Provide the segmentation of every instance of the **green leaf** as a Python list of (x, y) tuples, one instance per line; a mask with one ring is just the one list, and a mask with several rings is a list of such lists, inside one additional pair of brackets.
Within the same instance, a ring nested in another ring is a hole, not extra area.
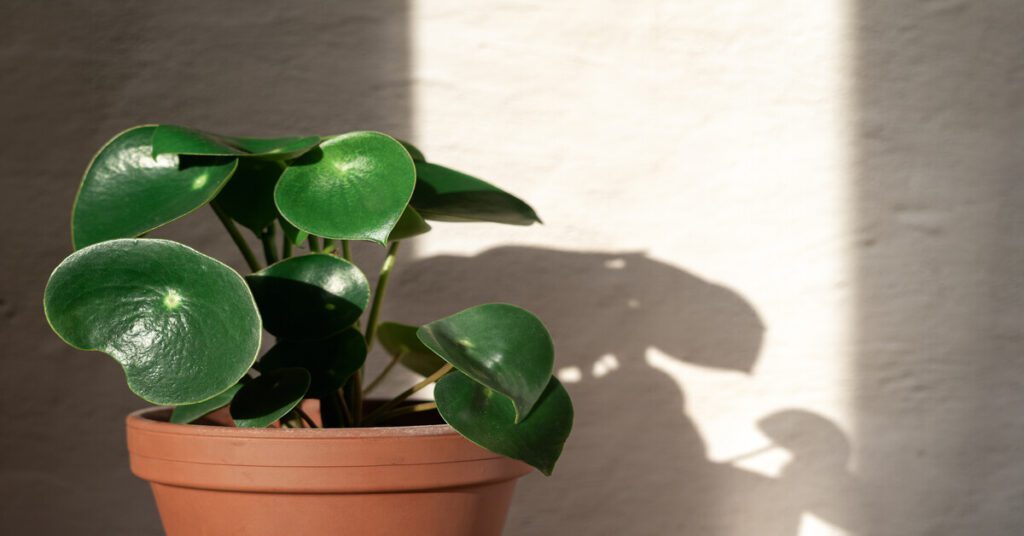
[(457, 431), (471, 441), (493, 452), (528, 463), (546, 475), (550, 475), (571, 431), (573, 420), (573, 407), (568, 394), (558, 380), (552, 377), (529, 416), (520, 422), (515, 422), (515, 411), (509, 400), (458, 372), (453, 372), (440, 379), (435, 386), (434, 394), (438, 409), (443, 419)]
[(378, 325), (376, 334), (383, 347), (393, 357), (398, 357), (401, 364), (421, 376), (429, 376), (444, 366), (446, 362), (422, 343), (417, 337), (417, 327), (413, 326), (390, 322), (384, 322)]
[(295, 246), (301, 246), (307, 239), (309, 235), (304, 231), (298, 229), (292, 225), (284, 218), (279, 216), (278, 220), (283, 232), (289, 241)]
[(143, 399), (158, 405), (180, 405), (201, 402), (225, 391), (240, 379), (254, 362), (259, 351), (262, 331), (256, 305), (243, 279), (229, 267), (188, 247), (171, 241), (150, 239), (122, 239), (104, 242), (79, 250), (65, 259), (50, 276), (44, 295), (44, 310), (51, 327), (65, 342), (79, 349), (102, 351), (118, 361), (124, 369), (129, 388)]
[(509, 304), (485, 304), (470, 308), (445, 318), (426, 324), (418, 329), (417, 336), (428, 348), (474, 380), (508, 397), (516, 409), (516, 422), (525, 418), (546, 387), (553, 370), (554, 350), (550, 335), (539, 319), (524, 309)]
[(369, 285), (364, 275), (355, 265), (343, 259), (326, 254), (311, 254), (284, 259), (246, 277), (262, 316), (264, 328), (277, 337), (302, 340), (321, 339), (337, 333), (350, 326), (362, 313), (369, 301)]
[(214, 198), (234, 172), (237, 159), (185, 157), (171, 155), (153, 156), (151, 141), (155, 126), (140, 126), (120, 133), (106, 144), (93, 159), (85, 173), (72, 209), (72, 242), (76, 249), (111, 239), (136, 237), (184, 216), (203, 206)]
[(524, 201), (482, 180), (439, 165), (423, 162), (416, 162), (417, 182), (411, 205), (418, 210), (423, 217), (429, 220), (456, 222), (482, 221), (518, 225), (528, 225), (541, 222), (535, 211)]
[(278, 216), (273, 197), (274, 189), (283, 169), (280, 165), (274, 162), (252, 159), (241, 159), (233, 176), (216, 197), (216, 201), (225, 212), (234, 220), (259, 235), (261, 231), (271, 225)]
[(153, 135), (153, 155), (168, 154), (178, 154), (212, 156), (225, 156), (258, 157), (275, 160), (290, 160), (298, 157), (315, 147), (321, 142), (322, 138), (318, 136), (299, 136), (276, 138), (253, 138), (225, 136), (174, 125), (158, 125)]
[(310, 385), (311, 378), (309, 372), (302, 368), (282, 368), (262, 375), (246, 384), (235, 396), (230, 408), (230, 415), (238, 427), (262, 428), (267, 426), (286, 415), (302, 401)]
[(259, 371), (265, 373), (282, 368), (299, 367), (307, 370), (312, 378), (308, 393), (310, 397), (324, 396), (341, 388), (350, 377), (365, 363), (367, 348), (362, 334), (354, 328), (350, 328), (330, 338), (316, 341), (303, 341), (281, 340), (258, 362)]
[(400, 217), (411, 196), (415, 183), (415, 170), (410, 156), (400, 143), (383, 134), (372, 132), (353, 132), (330, 139), (291, 164), (283, 174), (275, 190), (275, 200), (280, 213), (294, 226), (311, 234), (332, 239), (367, 240), (383, 244)]
[(414, 162), (426, 162), (424, 154), (416, 147), (412, 144), (406, 141), (402, 140), (398, 140), (403, 146), (412, 158)]
[(410, 206), (407, 206), (400, 218), (388, 237), (388, 242), (403, 240), (409, 238), (423, 234), (431, 230), (431, 226)]
[(237, 392), (241, 389), (248, 376), (243, 376), (242, 380), (231, 387), (227, 390), (205, 401), (193, 404), (181, 405), (174, 407), (170, 419), (170, 423), (183, 424), (188, 424), (216, 410), (228, 405), (232, 400)]

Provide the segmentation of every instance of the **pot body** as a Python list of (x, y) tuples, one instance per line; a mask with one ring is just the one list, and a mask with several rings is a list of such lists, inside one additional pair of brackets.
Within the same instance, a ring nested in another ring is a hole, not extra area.
[(350, 429), (246, 429), (221, 426), (168, 424), (169, 409), (153, 408), (132, 413), (127, 420), (127, 435), (132, 473), (150, 482), (167, 536), (274, 536), (300, 534), (307, 536), (362, 535), (473, 536), (501, 535), (516, 480), (532, 470), (529, 466), (477, 447), (446, 425)]

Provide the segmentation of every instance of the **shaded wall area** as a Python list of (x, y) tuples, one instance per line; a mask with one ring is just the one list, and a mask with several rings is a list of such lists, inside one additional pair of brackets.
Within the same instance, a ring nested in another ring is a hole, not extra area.
[[(146, 486), (129, 474), (123, 434), (123, 415), (144, 404), (125, 388), (119, 367), (106, 357), (73, 351), (51, 333), (42, 315), (41, 298), (47, 275), (70, 250), (69, 212), (81, 173), (96, 149), (116, 132), (141, 123), (176, 122), (216, 131), (254, 136), (373, 129), (409, 137), (411, 130), (407, 5), (402, 1), (364, 3), (307, 0), (283, 3), (259, 2), (7, 2), (0, 30), (0, 68), (6, 74), (0, 108), (0, 178), (3, 182), (0, 210), (4, 215), (0, 291), (0, 345), (4, 372), (0, 377), (0, 414), (5, 424), (0, 436), (0, 526), (9, 534), (161, 535), (155, 509)], [(177, 238), (240, 269), (245, 265), (207, 208), (171, 225), (159, 235)]]
[(1015, 1), (860, 1), (854, 5), (856, 150), (854, 196), (856, 206), (854, 270), (857, 295), (855, 319), (857, 396), (853, 404), (858, 446), (855, 466), (872, 491), (865, 498), (866, 534), (966, 534), (989, 535), (1020, 534), (1024, 528), (1024, 300), (1024, 102), (1020, 97), (1024, 82), (1024, 5)]

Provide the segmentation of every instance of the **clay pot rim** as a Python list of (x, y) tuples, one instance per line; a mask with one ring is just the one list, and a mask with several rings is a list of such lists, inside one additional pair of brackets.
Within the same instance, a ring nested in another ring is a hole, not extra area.
[(380, 427), (340, 428), (245, 428), (199, 424), (181, 424), (171, 423), (166, 420), (172, 408), (159, 406), (140, 409), (132, 412), (126, 418), (128, 427), (159, 433), (171, 433), (177, 435), (207, 437), (289, 439), (313, 440), (318, 439), (329, 440), (379, 438), (447, 437), (460, 435), (449, 424)]

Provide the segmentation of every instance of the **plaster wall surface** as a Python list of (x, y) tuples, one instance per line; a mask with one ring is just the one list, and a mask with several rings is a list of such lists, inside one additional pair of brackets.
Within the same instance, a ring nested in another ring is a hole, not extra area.
[[(576, 402), (576, 429), (552, 478), (529, 476), (518, 487), (507, 534), (764, 535), (1004, 535), (1024, 532), (1024, 252), (1021, 130), (1024, 125), (1024, 9), (1016, 1), (668, 1), (512, 2), (484, 0), (356, 3), (300, 2), (243, 10), (249, 3), (160, 5), (95, 2), (68, 9), (37, 2), (13, 2), (0, 45), (0, 61), (9, 80), (1, 109), (5, 227), (0, 311), (2, 447), (0, 525), (42, 534), (160, 534), (147, 489), (127, 473), (120, 418), (140, 403), (122, 385), (116, 363), (68, 349), (49, 333), (38, 304), (48, 271), (68, 252), (67, 213), (81, 169), (108, 135), (135, 123), (168, 121), (255, 135), (371, 128), (409, 138), (434, 160), (488, 179), (530, 201), (546, 224), (527, 228), (443, 223), (407, 247), (398, 263), (384, 317), (417, 324), (487, 300), (521, 304), (542, 316), (556, 338), (556, 369)], [(199, 214), (162, 233), (243, 267), (213, 218)], [(381, 252), (360, 247), (356, 258), (374, 267)], [(397, 375), (386, 387), (399, 390), (412, 377)]]

